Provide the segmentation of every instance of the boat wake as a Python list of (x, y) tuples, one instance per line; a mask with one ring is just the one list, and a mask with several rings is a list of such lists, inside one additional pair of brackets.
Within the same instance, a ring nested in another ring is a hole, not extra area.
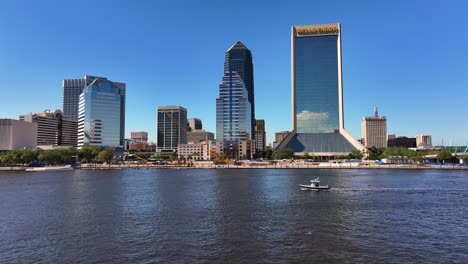
[(436, 188), (403, 188), (397, 187), (393, 188), (385, 187), (373, 187), (351, 188), (342, 188), (338, 187), (336, 188), (332, 188), (331, 191), (340, 192), (418, 192), (439, 191), (454, 191), (463, 192), (467, 190), (459, 189)]

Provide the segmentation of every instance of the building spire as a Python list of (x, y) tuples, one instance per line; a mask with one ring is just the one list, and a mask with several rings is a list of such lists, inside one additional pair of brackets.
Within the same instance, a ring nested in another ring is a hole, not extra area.
[(378, 117), (378, 108), (376, 107), (374, 107), (374, 117)]

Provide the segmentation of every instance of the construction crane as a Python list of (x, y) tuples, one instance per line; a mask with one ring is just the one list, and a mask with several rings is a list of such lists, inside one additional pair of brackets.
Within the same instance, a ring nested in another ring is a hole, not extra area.
[(190, 134), (187, 128), (187, 124), (181, 126), (180, 119), (175, 119), (172, 114), (164, 109), (163, 109), (159, 111), (163, 112), (172, 122), (173, 122), (187, 134), (187, 136), (191, 137), (192, 141), (194, 142), (198, 141), (198, 139), (194, 137), (194, 136)]

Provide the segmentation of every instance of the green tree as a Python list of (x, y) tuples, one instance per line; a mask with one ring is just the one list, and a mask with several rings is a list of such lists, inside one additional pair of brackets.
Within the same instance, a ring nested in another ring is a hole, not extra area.
[(367, 150), (369, 150), (369, 154), (368, 159), (371, 160), (377, 160), (382, 158), (385, 157), (384, 151), (386, 150), (375, 148), (377, 147), (372, 147)]
[(362, 159), (363, 157), (363, 155), (361, 151), (356, 149), (357, 150), (354, 150), (350, 153), (349, 153), (347, 158), (352, 159)]
[(447, 161), (451, 161), (452, 159), (452, 153), (450, 151), (446, 150), (442, 150), (437, 156), (437, 160), (440, 161), (442, 161), (444, 163)]
[(20, 150), (15, 150), (8, 152), (13, 155), (16, 161), (16, 163), (20, 163), (23, 167), (24, 164), (29, 164), (33, 162), (37, 159), (37, 154), (35, 151), (27, 149), (18, 149)]
[(20, 158), (21, 163), (24, 164), (28, 164), (28, 165), (36, 161), (38, 156), (38, 153), (32, 150), (22, 150)]
[(85, 146), (80, 149), (78, 154), (81, 160), (87, 163), (94, 161), (98, 155), (100, 150), (99, 149), (98, 147), (94, 146)]
[(281, 148), (283, 149), (278, 149), (273, 152), (273, 157), (276, 159), (289, 159), (294, 157), (294, 153), (292, 149), (288, 148)]
[(427, 151), (415, 151), (407, 149), (405, 155), (407, 157), (411, 160), (412, 160), (419, 163), (420, 162), (424, 160), (424, 156), (427, 155)]
[(115, 149), (113, 148), (106, 148), (98, 153), (98, 160), (108, 163), (110, 167), (110, 164), (114, 157), (115, 151)]
[(16, 156), (13, 153), (9, 152), (11, 153), (6, 153), (1, 156), (0, 155), (1, 161), (1, 163), (4, 165), (12, 167), (13, 165), (17, 164), (18, 161)]

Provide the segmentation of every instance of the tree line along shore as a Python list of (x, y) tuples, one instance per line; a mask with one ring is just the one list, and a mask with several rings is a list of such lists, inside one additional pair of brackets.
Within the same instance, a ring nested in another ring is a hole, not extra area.
[[(16, 168), (50, 166), (73, 164), (74, 167), (83, 169), (104, 168), (169, 168), (176, 167), (181, 168), (185, 167), (208, 168), (336, 168), (465, 168), (454, 154), (447, 150), (440, 151), (434, 155), (437, 159), (427, 163), (425, 157), (430, 153), (426, 151), (415, 151), (403, 148), (370, 149), (367, 155), (367, 160), (363, 160), (364, 154), (358, 151), (354, 151), (345, 156), (329, 157), (319, 157), (307, 154), (296, 157), (290, 149), (283, 149), (275, 151), (257, 153), (255, 160), (239, 160), (229, 159), (224, 155), (213, 155), (213, 159), (209, 161), (194, 160), (192, 156), (186, 157), (177, 157), (177, 155), (165, 155), (147, 152), (130, 152), (117, 156), (114, 148), (100, 148), (93, 146), (85, 146), (79, 150), (75, 148), (60, 148), (49, 150), (31, 150), (25, 149), (0, 152), (0, 167)], [(394, 157), (401, 157), (392, 164), (383, 164), (379, 161)]]

